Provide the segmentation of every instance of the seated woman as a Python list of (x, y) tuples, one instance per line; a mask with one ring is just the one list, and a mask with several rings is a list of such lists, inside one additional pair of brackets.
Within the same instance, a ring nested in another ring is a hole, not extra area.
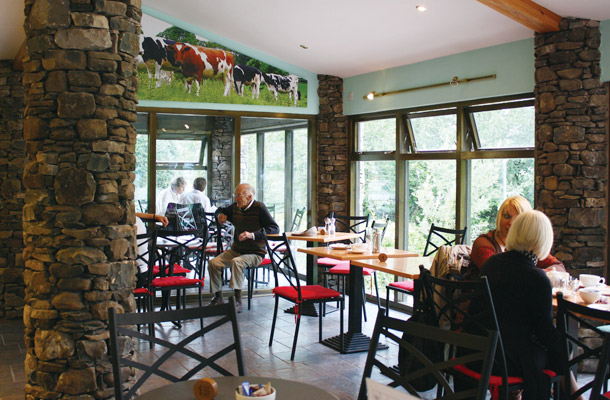
[[(470, 264), (465, 276), (466, 279), (476, 279), (479, 275), (480, 270), (482, 266), (491, 256), (505, 251), (505, 243), (512, 224), (515, 218), (523, 212), (533, 209), (527, 199), (521, 196), (510, 196), (501, 204), (496, 217), (496, 229), (481, 235), (474, 241), (470, 257)], [(564, 265), (556, 258), (550, 254), (543, 259), (539, 260), (537, 266), (542, 269), (549, 270), (554, 268), (558, 271), (565, 271)]]
[(561, 341), (560, 335), (553, 323), (552, 296), (552, 286), (544, 271), (536, 266), (537, 261), (548, 257), (553, 241), (553, 232), (550, 220), (540, 211), (530, 210), (525, 211), (515, 218), (506, 240), (506, 251), (492, 256), (486, 261), (481, 270), (481, 275), (487, 277), (491, 291), (504, 346), (509, 376), (523, 376), (524, 382), (523, 399), (540, 399), (549, 398), (550, 389), (542, 369), (550, 369), (557, 372), (563, 371)]

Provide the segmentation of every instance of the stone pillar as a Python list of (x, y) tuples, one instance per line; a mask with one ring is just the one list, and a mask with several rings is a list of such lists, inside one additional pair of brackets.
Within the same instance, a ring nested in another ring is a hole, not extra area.
[(26, 303), (24, 312), (26, 355), (26, 399), (105, 399), (113, 396), (111, 367), (108, 358), (108, 308), (114, 307), (122, 311), (134, 311), (133, 291), (135, 271), (134, 191), (136, 98), (137, 80), (134, 57), (138, 54), (141, 11), (141, 0), (25, 0), (26, 53), (23, 82), (26, 92), (24, 133), (27, 161), (24, 170), (25, 203), (23, 215)]
[(24, 197), (22, 186), (23, 167), (25, 160), (23, 133), (24, 92), (22, 82), (22, 73), (12, 69), (12, 61), (0, 61), (0, 318), (21, 318), (23, 314), (24, 298), (24, 292), (23, 271), (24, 267), (22, 255), (23, 249), (22, 212)]
[(563, 19), (560, 24), (560, 31), (535, 35), (536, 73), (535, 95), (536, 99), (536, 207), (551, 217), (555, 231), (555, 242), (553, 252), (574, 275), (580, 272), (603, 273), (607, 226), (605, 214), (607, 207), (607, 145), (608, 95), (606, 87), (600, 83), (600, 38), (599, 22), (579, 19)]
[(318, 186), (317, 202), (318, 216), (313, 221), (318, 225), (323, 224), (324, 217), (331, 211), (346, 216), (349, 212), (348, 196), (349, 176), (347, 119), (343, 112), (343, 82), (341, 78), (325, 75), (318, 75), (319, 83), (318, 94), (320, 103), (317, 130)]
[(211, 166), (211, 181), (212, 185), (211, 190), (211, 199), (216, 200), (226, 200), (231, 198), (233, 192), (232, 181), (232, 158), (234, 134), (233, 129), (233, 118), (229, 117), (207, 117), (214, 119), (214, 126), (211, 137), (212, 155)]

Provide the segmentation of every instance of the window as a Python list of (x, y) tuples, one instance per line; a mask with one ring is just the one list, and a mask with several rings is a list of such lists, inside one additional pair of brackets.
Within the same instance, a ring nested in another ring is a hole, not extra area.
[(149, 152), (148, 117), (149, 117), (148, 113), (138, 113), (135, 125), (137, 135), (136, 138), (136, 149), (135, 154), (136, 164), (134, 185), (135, 187), (134, 199), (136, 212), (147, 212), (148, 208), (148, 156)]
[[(397, 247), (423, 253), (431, 224), (449, 228), (468, 227), (466, 243), (471, 243), (478, 235), (494, 228), (498, 205), (509, 195), (521, 194), (533, 203), (534, 183), (534, 122), (533, 99), (515, 97), (511, 98), (401, 110), (376, 116), (351, 117), (356, 146), (350, 157), (353, 173), (352, 208), (358, 214), (369, 212), (373, 219), (386, 214), (392, 219), (392, 231), (388, 230), (385, 241)], [(395, 153), (395, 143), (401, 143), (400, 151)], [(390, 242), (387, 235), (394, 235)]]

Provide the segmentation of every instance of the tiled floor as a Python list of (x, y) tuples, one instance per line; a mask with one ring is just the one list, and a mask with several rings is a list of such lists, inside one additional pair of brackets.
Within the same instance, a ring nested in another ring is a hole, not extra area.
[[(334, 394), (341, 399), (354, 399), (357, 395), (362, 375), (362, 370), (366, 357), (366, 353), (348, 354), (341, 355), (317, 342), (318, 317), (302, 317), (301, 327), (295, 361), (290, 361), (290, 352), (295, 325), (294, 314), (279, 312), (273, 347), (268, 345), (274, 302), (272, 295), (264, 295), (253, 298), (251, 310), (238, 314), (244, 349), (247, 372), (250, 375), (276, 377), (307, 382), (318, 386)], [(0, 392), (0, 400), (24, 400), (23, 390), (25, 379), (23, 368), (25, 349), (23, 342), (23, 326), (21, 321), (4, 321), (0, 322)], [(335, 312), (324, 317), (323, 332), (324, 337), (336, 335), (339, 330), (339, 315)], [(171, 325), (157, 326), (158, 335), (181, 335), (189, 332), (189, 326), (185, 326), (179, 331)], [(368, 322), (364, 324), (364, 333), (371, 334), (378, 307), (370, 303), (367, 307)], [(142, 356), (153, 356), (146, 346), (139, 350)], [(150, 382), (149, 388), (166, 383), (157, 380)], [(396, 357), (395, 349), (384, 350), (391, 357)], [(280, 307), (290, 304), (280, 302)], [(200, 346), (210, 346), (210, 343), (204, 343)], [(217, 375), (213, 370), (209, 376)], [(236, 366), (228, 366), (236, 370)]]

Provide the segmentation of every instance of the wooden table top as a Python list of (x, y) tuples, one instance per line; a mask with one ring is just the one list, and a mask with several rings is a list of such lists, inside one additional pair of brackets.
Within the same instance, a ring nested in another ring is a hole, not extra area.
[[(347, 240), (352, 239), (361, 238), (363, 235), (356, 233), (338, 232), (333, 235), (329, 235), (327, 234), (323, 235), (319, 234), (313, 235), (298, 235), (298, 232), (286, 232), (287, 240), (298, 240), (311, 242), (324, 243), (328, 243)], [(281, 236), (281, 234), (269, 234), (268, 237), (272, 238), (276, 238)]]
[(384, 263), (376, 259), (357, 260), (351, 262), (352, 265), (374, 269), (374, 270), (391, 274), (401, 277), (411, 279), (417, 279), (419, 276), (419, 266), (422, 265), (428, 269), (431, 267), (434, 256), (423, 257), (421, 256), (414, 256), (416, 257), (388, 258)]
[(385, 254), (389, 258), (403, 258), (407, 257), (409, 258), (418, 256), (418, 254), (413, 252), (390, 248), (382, 248), (382, 252), (376, 253), (367, 252), (361, 253), (357, 253), (344, 249), (334, 249), (330, 247), (308, 247), (304, 248), (299, 248), (298, 251), (307, 254), (320, 257), (328, 257), (343, 261), (350, 260), (348, 261), (371, 259), (378, 260), (381, 254)]

